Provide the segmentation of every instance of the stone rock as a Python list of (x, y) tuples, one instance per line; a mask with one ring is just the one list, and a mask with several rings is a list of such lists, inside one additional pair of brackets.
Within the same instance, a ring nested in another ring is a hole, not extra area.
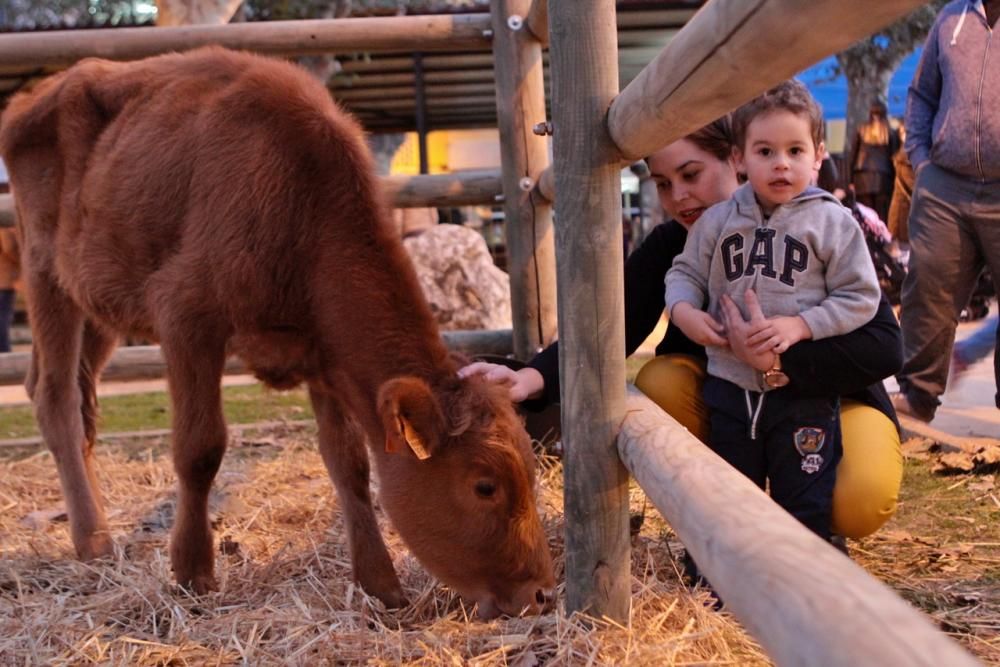
[(444, 330), (485, 329), (502, 329), (511, 327), (511, 313), (509, 276), (494, 265), (484, 238), (473, 229), (453, 224), (438, 224), (417, 235), (404, 238), (403, 243), (413, 262), (422, 288), (440, 327)]

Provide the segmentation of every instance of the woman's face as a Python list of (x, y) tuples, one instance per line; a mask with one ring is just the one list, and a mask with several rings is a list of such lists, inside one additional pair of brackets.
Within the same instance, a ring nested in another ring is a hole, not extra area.
[(687, 139), (681, 139), (657, 151), (648, 160), (651, 175), (656, 185), (661, 205), (670, 217), (688, 228), (698, 219), (707, 207), (729, 198), (738, 186), (734, 161), (730, 158), (721, 160), (711, 153), (705, 151)]

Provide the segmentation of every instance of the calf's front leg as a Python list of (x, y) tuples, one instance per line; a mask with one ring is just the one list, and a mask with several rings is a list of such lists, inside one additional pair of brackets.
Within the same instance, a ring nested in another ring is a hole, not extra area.
[(310, 385), (310, 396), (318, 424), (319, 448), (324, 462), (337, 491), (347, 529), (354, 577), (366, 592), (378, 598), (389, 608), (397, 608), (406, 605), (406, 600), (374, 515), (369, 489), (370, 471), (364, 436), (359, 426), (347, 419), (342, 405), (328, 394)]

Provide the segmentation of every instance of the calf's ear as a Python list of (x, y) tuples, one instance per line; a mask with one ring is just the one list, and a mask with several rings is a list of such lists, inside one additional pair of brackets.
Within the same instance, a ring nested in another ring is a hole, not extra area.
[(445, 433), (445, 421), (436, 397), (427, 383), (417, 377), (402, 377), (386, 381), (379, 389), (377, 400), (378, 411), (386, 434), (386, 451), (394, 453), (409, 450), (419, 459), (424, 460), (430, 457), (440, 445), (441, 440)]

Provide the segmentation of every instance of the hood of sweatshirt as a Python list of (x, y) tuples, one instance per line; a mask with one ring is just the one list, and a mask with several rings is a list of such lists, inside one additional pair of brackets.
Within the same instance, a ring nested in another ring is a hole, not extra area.
[[(740, 214), (756, 219), (762, 226), (765, 222), (761, 208), (750, 183), (744, 183), (735, 191), (733, 198)], [(796, 207), (805, 203), (819, 200), (823, 200), (841, 205), (840, 201), (830, 193), (815, 186), (808, 186), (805, 190), (788, 202), (777, 207), (770, 217), (772, 217), (784, 208)]]

